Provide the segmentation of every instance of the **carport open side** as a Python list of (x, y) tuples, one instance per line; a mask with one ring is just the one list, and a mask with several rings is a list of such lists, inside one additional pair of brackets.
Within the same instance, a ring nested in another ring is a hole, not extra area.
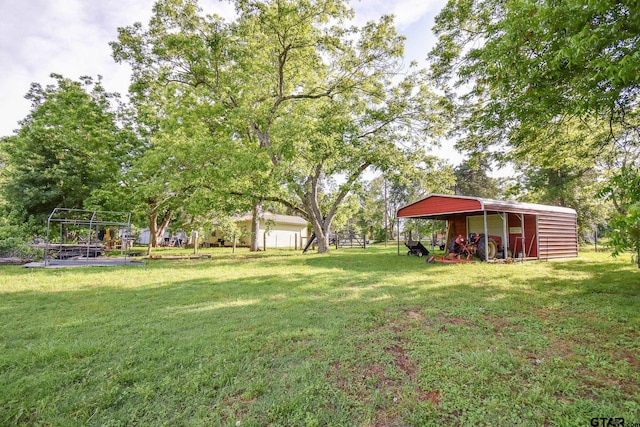
[[(459, 235), (467, 236), (471, 233), (501, 236), (507, 250), (502, 251), (506, 259), (508, 254), (525, 259), (542, 259), (578, 257), (577, 214), (575, 210), (564, 207), (488, 199), (473, 197), (433, 194), (401, 208), (397, 211), (398, 223), (400, 218), (447, 220), (447, 242)], [(400, 240), (398, 240), (398, 251), (400, 251)]]

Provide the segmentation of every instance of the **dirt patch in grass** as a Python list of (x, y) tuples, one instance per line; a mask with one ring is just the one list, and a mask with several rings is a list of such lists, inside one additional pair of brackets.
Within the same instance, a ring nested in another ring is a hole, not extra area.
[(410, 379), (414, 379), (416, 374), (417, 370), (416, 366), (408, 359), (407, 353), (405, 349), (399, 345), (395, 345), (385, 350), (392, 355), (395, 361), (395, 365), (407, 374)]
[(637, 355), (629, 351), (625, 351), (620, 354), (619, 358), (620, 360), (624, 360), (632, 367), (636, 369), (640, 370), (640, 360), (639, 360)]
[(418, 321), (423, 321), (425, 318), (425, 316), (420, 313), (418, 312), (420, 311), (412, 310), (407, 310), (403, 313), (409, 318)]
[(429, 401), (433, 406), (437, 406), (441, 401), (441, 395), (440, 391), (436, 390), (431, 390), (433, 391), (425, 392), (421, 392), (419, 395), (419, 399), (422, 401)]
[[(411, 353), (412, 342), (399, 334), (418, 329), (432, 329), (433, 326), (426, 317), (417, 310), (404, 310), (402, 315), (385, 323), (371, 333), (371, 339), (365, 340), (363, 344), (359, 345), (356, 352), (360, 357), (351, 361), (331, 363), (327, 379), (353, 399), (377, 408), (368, 425), (375, 426), (385, 426), (404, 425), (402, 408), (413, 405), (405, 401), (409, 395), (413, 401), (428, 402), (435, 407), (439, 405), (442, 399), (440, 390), (423, 390), (418, 383), (419, 366), (412, 358)], [(466, 319), (449, 318), (450, 324), (464, 323)], [(389, 333), (393, 334), (392, 340), (380, 338), (378, 334), (388, 337)]]

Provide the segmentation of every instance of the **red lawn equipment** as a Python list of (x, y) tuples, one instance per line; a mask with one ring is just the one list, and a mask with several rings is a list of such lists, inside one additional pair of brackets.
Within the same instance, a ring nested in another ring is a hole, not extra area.
[(467, 237), (459, 235), (451, 239), (448, 246), (448, 255), (446, 259), (454, 261), (472, 261), (474, 256), (486, 261), (495, 258), (499, 252), (503, 251), (502, 240), (499, 236), (489, 235), (485, 244), (485, 234), (480, 234), (472, 233)]

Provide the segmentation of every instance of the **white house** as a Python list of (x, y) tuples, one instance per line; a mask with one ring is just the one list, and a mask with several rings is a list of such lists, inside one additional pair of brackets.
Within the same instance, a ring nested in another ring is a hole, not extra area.
[[(259, 223), (258, 245), (261, 249), (270, 248), (301, 248), (306, 243), (308, 238), (307, 229), (308, 224), (306, 220), (298, 216), (282, 215), (269, 212), (264, 212), (261, 216)], [(237, 239), (236, 244), (239, 246), (250, 246), (251, 236), (250, 237), (252, 217), (250, 213), (240, 217), (234, 218), (237, 225), (241, 230), (241, 234)], [(231, 237), (218, 235), (218, 232), (214, 231), (211, 235), (205, 238), (205, 242), (216, 246), (224, 241), (224, 246), (231, 246), (233, 243)]]
[[(187, 236), (185, 232), (181, 230), (179, 230), (173, 234), (170, 234), (167, 230), (163, 235), (162, 241), (158, 242), (160, 246), (180, 246), (187, 243)], [(146, 228), (141, 231), (136, 240), (136, 244), (148, 245), (150, 241), (151, 235), (149, 228)]]

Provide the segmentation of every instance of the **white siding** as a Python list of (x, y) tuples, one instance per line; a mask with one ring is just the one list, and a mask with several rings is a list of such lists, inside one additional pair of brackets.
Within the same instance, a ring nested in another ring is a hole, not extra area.
[[(487, 229), (489, 235), (496, 235), (502, 237), (504, 233), (503, 230), (503, 221), (500, 215), (492, 214), (487, 216)], [(480, 215), (476, 216), (467, 216), (467, 226), (468, 234), (473, 233), (480, 234), (484, 234), (484, 215)]]
[[(301, 247), (301, 237), (306, 237), (306, 227), (301, 227), (297, 225), (289, 224), (277, 224), (274, 228), (270, 230), (261, 229), (260, 233), (259, 242), (261, 248), (266, 242), (266, 248), (286, 248)], [(260, 227), (264, 227), (263, 223)]]

